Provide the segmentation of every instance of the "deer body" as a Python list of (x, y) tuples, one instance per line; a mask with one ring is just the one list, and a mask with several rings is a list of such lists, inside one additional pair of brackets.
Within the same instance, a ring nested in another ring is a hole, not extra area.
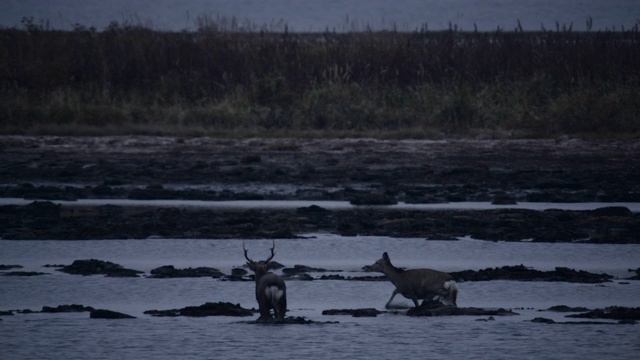
[(398, 293), (413, 301), (415, 306), (419, 306), (418, 300), (429, 300), (436, 297), (445, 302), (457, 307), (456, 301), (458, 292), (455, 280), (450, 274), (431, 269), (417, 269), (403, 270), (393, 266), (386, 251), (381, 258), (373, 266), (374, 270), (384, 273), (396, 288), (393, 292), (385, 307), (389, 308), (392, 301)]
[(247, 260), (247, 264), (250, 270), (254, 271), (256, 288), (255, 291), (260, 313), (260, 319), (266, 319), (271, 318), (271, 309), (273, 309), (275, 317), (279, 319), (284, 319), (287, 307), (286, 292), (286, 285), (283, 279), (279, 276), (268, 271), (269, 267), (269, 263), (275, 255), (274, 250), (275, 244), (271, 249), (271, 254), (269, 258), (262, 262), (258, 262), (254, 261), (248, 257), (246, 249), (243, 244), (244, 253)]

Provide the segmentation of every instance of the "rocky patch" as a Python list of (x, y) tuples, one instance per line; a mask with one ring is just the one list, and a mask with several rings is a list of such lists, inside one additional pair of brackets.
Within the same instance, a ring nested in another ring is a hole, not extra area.
[(640, 268), (636, 268), (638, 269), (629, 269), (629, 272), (632, 272), (636, 274), (628, 278), (628, 280), (640, 280)]
[[(612, 202), (639, 201), (638, 168), (629, 165), (640, 161), (637, 141), (586, 141), (574, 139), (552, 140), (454, 140), (432, 141), (357, 139), (240, 139), (141, 137), (51, 137), (3, 136), (0, 140), (0, 184), (17, 184), (0, 188), (0, 196), (37, 199), (110, 198), (143, 198), (235, 200), (240, 198), (291, 199), (316, 200), (320, 198), (346, 201), (371, 194), (384, 200), (414, 202), (479, 201), (510, 203), (524, 201), (607, 201)], [(291, 185), (295, 191), (275, 192), (225, 186), (212, 189), (193, 187), (177, 190), (163, 184), (202, 184), (241, 185), (257, 181), (269, 184)], [(74, 187), (33, 185), (44, 181), (95, 185)]]
[(340, 272), (340, 270), (326, 270), (328, 269), (310, 267), (305, 265), (296, 264), (291, 268), (283, 268), (282, 270), (283, 274), (287, 276), (291, 276), (303, 273), (314, 272)]
[(5, 271), (13, 269), (19, 269), (24, 267), (20, 265), (8, 265), (0, 264), (0, 271)]
[(628, 321), (626, 320), (621, 320), (617, 322), (593, 321), (564, 321), (558, 322), (552, 319), (541, 317), (536, 317), (530, 321), (534, 323), (551, 324), (558, 324), (581, 325), (600, 325), (623, 324), (634, 324), (637, 323), (633, 320)]
[(640, 308), (633, 308), (625, 307), (614, 306), (601, 309), (597, 309), (577, 314), (570, 314), (565, 317), (574, 318), (602, 319), (627, 320), (640, 320)]
[(481, 240), (506, 241), (619, 243), (640, 243), (640, 214), (632, 213), (626, 208), (611, 208), (586, 211), (553, 210), (541, 211), (517, 209), (471, 210), (460, 211), (436, 210), (427, 211), (392, 209), (385, 207), (368, 207), (335, 211), (272, 209), (227, 210), (223, 209), (116, 206), (78, 207), (71, 205), (60, 206), (49, 202), (37, 201), (24, 206), (10, 205), (0, 206), (0, 237), (4, 239), (58, 239), (63, 240), (86, 239), (145, 239), (150, 237), (227, 239), (232, 238), (300, 238), (300, 233), (325, 232), (348, 236), (367, 236), (412, 237), (447, 240), (468, 236)]
[(421, 317), (428, 316), (426, 317), (435, 316), (505, 316), (520, 315), (510, 310), (501, 309), (495, 309), (467, 308), (457, 307), (430, 302), (424, 302), (419, 306), (410, 308), (407, 312), (407, 316)]
[(0, 273), (0, 275), (5, 276), (26, 276), (24, 277), (33, 276), (48, 275), (47, 273), (30, 271), (29, 272), (25, 271), (12, 271), (10, 272), (6, 272)]
[(181, 269), (177, 269), (172, 265), (166, 265), (151, 270), (150, 273), (149, 278), (180, 278), (203, 277), (221, 278), (225, 275), (219, 270), (214, 268), (208, 267), (202, 267)]
[[(76, 304), (70, 304), (68, 305), (59, 305), (55, 307), (49, 306), (43, 306), (40, 311), (35, 311), (30, 309), (26, 309), (16, 310), (15, 311), (22, 314), (43, 313), (71, 313), (86, 312), (90, 312), (95, 310), (93, 307)], [(13, 315), (14, 311), (10, 310), (6, 311), (0, 311), (0, 315)]]
[(95, 310), (93, 307), (76, 304), (69, 305), (60, 305), (56, 307), (44, 306), (41, 311), (43, 313), (58, 313), (81, 312), (91, 312)]
[[(571, 307), (564, 305), (556, 305), (558, 306), (553, 306), (545, 310), (545, 311), (558, 312), (583, 312), (590, 311), (590, 310), (584, 307)], [(539, 310), (542, 311), (544, 310)]]
[(285, 317), (284, 319), (272, 318), (259, 318), (256, 320), (249, 323), (264, 325), (302, 325), (325, 324), (336, 324), (339, 322), (318, 322), (308, 319), (304, 317)]
[[(357, 139), (242, 139), (126, 137), (22, 137), (2, 136), (0, 142), (0, 197), (48, 200), (107, 199), (246, 200), (338, 200), (355, 204), (354, 209), (333, 211), (311, 206), (294, 211), (268, 210), (231, 211), (175, 208), (127, 208), (108, 206), (89, 209), (70, 205), (61, 206), (42, 201), (23, 206), (0, 206), (0, 238), (18, 240), (45, 239), (138, 239), (150, 237), (194, 238), (291, 238), (310, 232), (328, 232), (346, 236), (365, 235), (426, 238), (440, 240), (471, 236), (478, 239), (496, 241), (582, 242), (603, 243), (640, 243), (640, 215), (622, 207), (600, 209), (596, 211), (536, 211), (511, 209), (507, 206), (522, 202), (640, 202), (640, 170), (631, 164), (640, 163), (638, 141), (528, 140), (493, 141), (467, 140), (424, 141)], [(505, 205), (501, 209), (482, 211), (393, 211), (393, 203), (438, 203), (459, 201), (477, 201)]]
[(144, 312), (144, 314), (160, 317), (175, 317), (180, 316), (195, 317), (218, 316), (252, 316), (255, 311), (251, 309), (245, 309), (238, 304), (234, 304), (226, 302), (221, 302), (213, 303), (209, 302), (199, 306), (190, 306), (179, 309), (161, 310), (149, 310)]
[(90, 312), (90, 318), (95, 319), (133, 319), (136, 317), (126, 314), (109, 310), (99, 309)]
[(87, 260), (76, 260), (70, 265), (68, 265), (56, 270), (70, 274), (87, 276), (88, 275), (95, 275), (102, 274), (111, 277), (135, 277), (144, 272), (125, 268), (120, 265), (107, 261), (92, 259)]
[(385, 312), (377, 310), (373, 308), (364, 308), (362, 309), (331, 309), (322, 311), (322, 315), (348, 315), (354, 317), (378, 317), (376, 316)]
[(535, 281), (565, 282), (584, 283), (600, 283), (612, 281), (613, 276), (606, 274), (595, 274), (580, 270), (578, 271), (564, 267), (557, 267), (552, 271), (542, 271), (528, 268), (522, 265), (516, 266), (505, 266), (498, 268), (488, 268), (476, 271), (472, 270), (468, 270), (457, 272), (450, 272), (458, 281), (477, 281), (500, 280)]

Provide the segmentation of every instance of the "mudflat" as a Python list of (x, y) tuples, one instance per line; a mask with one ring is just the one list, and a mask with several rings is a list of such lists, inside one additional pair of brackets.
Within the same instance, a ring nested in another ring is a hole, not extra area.
[[(242, 237), (287, 237), (310, 232), (325, 231), (348, 235), (377, 235), (447, 239), (470, 235), (480, 239), (493, 240), (574, 241), (640, 243), (640, 216), (621, 206), (586, 211), (550, 210), (541, 211), (513, 209), (507, 205), (522, 202), (580, 203), (585, 202), (640, 202), (640, 142), (631, 140), (582, 140), (569, 138), (536, 140), (387, 140), (365, 139), (231, 139), (136, 136), (104, 137), (57, 137), (1, 136), (0, 141), (0, 197), (40, 200), (110, 199), (239, 200), (327, 200), (346, 201), (363, 206), (346, 210), (330, 210), (312, 206), (289, 210), (248, 209), (244, 211), (203, 209), (103, 206), (92, 209), (41, 202), (21, 206), (11, 205), (1, 206), (0, 236), (5, 239), (55, 238), (68, 239), (84, 238), (205, 237), (219, 238)], [(505, 205), (504, 209), (456, 211), (390, 210), (383, 205), (399, 202), (424, 204), (466, 201), (488, 202)]]

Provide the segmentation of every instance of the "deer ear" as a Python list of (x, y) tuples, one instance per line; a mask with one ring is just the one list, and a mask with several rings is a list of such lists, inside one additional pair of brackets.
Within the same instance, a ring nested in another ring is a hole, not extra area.
[(383, 255), (383, 259), (387, 260), (388, 262), (389, 258), (388, 253), (386, 252), (384, 252)]

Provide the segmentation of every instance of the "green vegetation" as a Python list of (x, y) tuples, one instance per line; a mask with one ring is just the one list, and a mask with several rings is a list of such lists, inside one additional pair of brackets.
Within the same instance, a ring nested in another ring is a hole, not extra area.
[(417, 31), (413, 32), (373, 31), (316, 34), (262, 31), (222, 31), (210, 24), (195, 32), (164, 32), (138, 26), (111, 25), (102, 32), (78, 26), (75, 31), (53, 31), (26, 19), (25, 29), (0, 29), (0, 134), (112, 135), (123, 134), (234, 136), (366, 136), (394, 138), (481, 137), (550, 137), (560, 135), (608, 137), (636, 137), (640, 132), (640, 32), (637, 26), (629, 31), (575, 32), (564, 29), (535, 32), (501, 32)]

